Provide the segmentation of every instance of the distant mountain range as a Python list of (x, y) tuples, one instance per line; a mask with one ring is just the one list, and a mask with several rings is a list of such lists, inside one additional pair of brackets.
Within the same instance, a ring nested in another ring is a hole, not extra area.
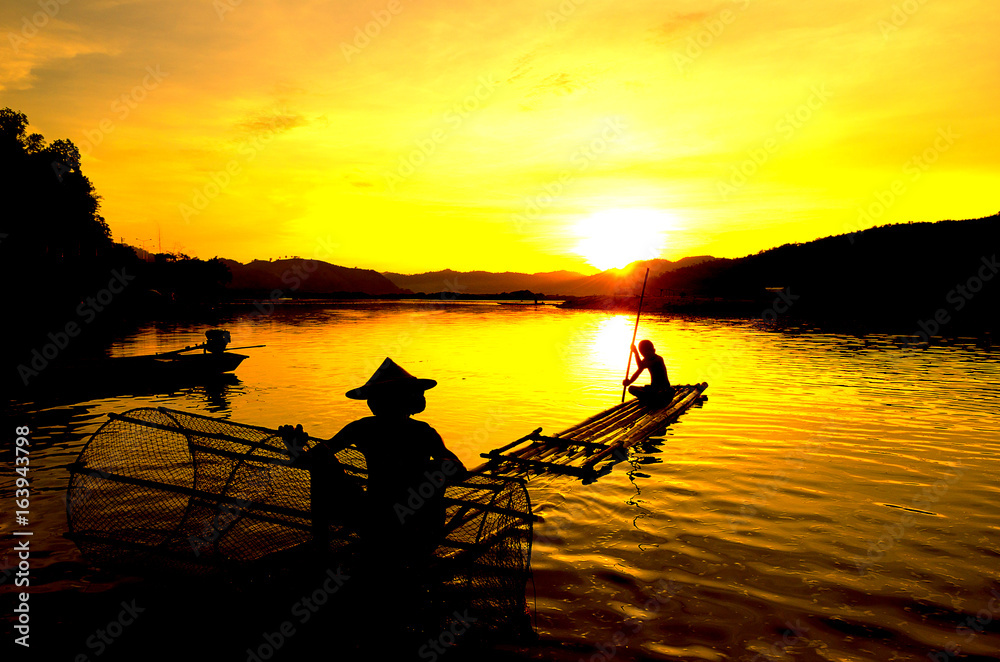
[(647, 260), (588, 276), (570, 271), (526, 273), (447, 270), (410, 275), (344, 267), (297, 258), (268, 262), (257, 260), (246, 265), (223, 259), (233, 275), (228, 288), (257, 296), (338, 295), (407, 297), (448, 292), (469, 295), (497, 295), (575, 297), (573, 306), (599, 308), (634, 307), (628, 299), (638, 293), (647, 266), (650, 272), (646, 293), (648, 310), (702, 314), (766, 314), (783, 314), (840, 324), (893, 323), (932, 334), (937, 329), (953, 333), (968, 329), (1000, 329), (1000, 265), (1000, 214), (980, 219), (888, 225), (799, 244), (788, 244), (736, 259), (701, 256), (676, 260)]
[(360, 293), (376, 296), (448, 292), (472, 295), (488, 295), (527, 291), (552, 296), (610, 295), (632, 291), (638, 278), (640, 283), (646, 267), (650, 267), (650, 279), (683, 267), (694, 266), (714, 259), (706, 255), (674, 261), (660, 259), (636, 262), (621, 269), (612, 269), (588, 276), (572, 271), (545, 272), (530, 274), (511, 272), (498, 273), (482, 271), (462, 272), (447, 270), (411, 275), (343, 267), (316, 260), (293, 258), (270, 261), (258, 260), (245, 264), (226, 259), (221, 260), (230, 270), (233, 280), (226, 286), (231, 290), (260, 293), (282, 292), (282, 296)]
[(588, 276), (576, 272), (566, 271), (543, 272), (530, 274), (514, 272), (499, 273), (482, 271), (462, 272), (447, 270), (410, 275), (388, 272), (382, 274), (399, 287), (413, 291), (429, 293), (446, 291), (470, 294), (495, 294), (525, 290), (547, 295), (560, 296), (610, 295), (632, 289), (636, 275), (641, 279), (646, 267), (650, 267), (650, 278), (684, 267), (696, 265), (715, 258), (704, 256), (682, 258), (676, 262), (662, 259), (635, 262), (621, 269), (612, 269)]
[(227, 286), (231, 290), (270, 294), (275, 291), (281, 291), (281, 296), (359, 293), (376, 296), (408, 293), (374, 270), (342, 267), (321, 261), (291, 258), (271, 261), (255, 260), (247, 264), (225, 259), (220, 260), (230, 269), (233, 278)]

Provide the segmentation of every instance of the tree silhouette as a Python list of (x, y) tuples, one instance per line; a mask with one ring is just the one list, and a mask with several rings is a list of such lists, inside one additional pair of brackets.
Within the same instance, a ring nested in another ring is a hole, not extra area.
[(56, 140), (48, 145), (39, 133), (27, 134), (28, 120), (25, 114), (4, 107), (0, 112), (0, 181), (3, 191), (0, 235), (0, 270), (14, 310), (28, 323), (66, 317), (83, 296), (107, 284), (110, 271), (135, 259), (129, 250), (112, 242), (109, 228), (100, 213), (100, 199), (90, 181), (81, 171), (79, 150), (70, 140)]
[(0, 280), (7, 288), (6, 308), (13, 323), (8, 328), (14, 351), (5, 353), (4, 363), (15, 365), (30, 360), (30, 352), (52, 342), (52, 333), (73, 324), (87, 328), (86, 341), (75, 341), (68, 354), (91, 341), (97, 346), (101, 337), (108, 337), (124, 318), (158, 318), (166, 315), (187, 314), (194, 307), (212, 303), (222, 295), (223, 284), (231, 278), (228, 267), (218, 259), (205, 261), (181, 255), (151, 263), (140, 260), (131, 247), (113, 242), (109, 226), (100, 213), (100, 199), (89, 179), (82, 173), (80, 152), (71, 140), (60, 139), (47, 144), (41, 134), (29, 132), (27, 115), (7, 108), (0, 110)]

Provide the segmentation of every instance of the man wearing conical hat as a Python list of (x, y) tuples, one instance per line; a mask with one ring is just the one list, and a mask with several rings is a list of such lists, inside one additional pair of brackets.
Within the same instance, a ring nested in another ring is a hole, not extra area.
[[(443, 495), (446, 480), (463, 477), (467, 470), (458, 457), (446, 448), (439, 434), (429, 424), (411, 418), (426, 408), (424, 392), (437, 384), (434, 380), (416, 378), (387, 357), (365, 384), (346, 393), (349, 398), (366, 401), (373, 415), (349, 423), (328, 442), (321, 454), (329, 462), (336, 463), (333, 453), (352, 444), (365, 455), (368, 470), (366, 527), (364, 532), (370, 553), (385, 562), (398, 561), (409, 564), (434, 550), (443, 523), (444, 513)], [(335, 476), (337, 471), (314, 471), (312, 476)], [(342, 503), (331, 507), (358, 508), (358, 503)], [(313, 495), (332, 492), (313, 489)]]

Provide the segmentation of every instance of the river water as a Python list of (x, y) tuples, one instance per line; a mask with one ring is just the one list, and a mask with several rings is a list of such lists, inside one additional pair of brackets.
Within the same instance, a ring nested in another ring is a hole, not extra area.
[[(537, 522), (527, 594), (539, 641), (512, 651), (514, 659), (595, 660), (905, 660), (1000, 659), (1000, 355), (969, 340), (923, 349), (895, 345), (891, 336), (856, 337), (796, 329), (776, 329), (756, 321), (699, 319), (646, 315), (638, 337), (653, 339), (674, 383), (709, 382), (708, 401), (685, 414), (665, 435), (634, 448), (629, 460), (591, 486), (569, 478), (539, 478), (528, 483)], [(344, 398), (344, 391), (362, 384), (387, 355), (416, 376), (437, 379), (421, 419), (433, 425), (469, 468), (482, 462), (478, 455), (540, 427), (554, 433), (618, 402), (634, 319), (626, 315), (542, 306), (500, 306), (490, 303), (406, 303), (285, 306), (263, 317), (235, 308), (220, 321), (238, 345), (258, 345), (227, 385), (184, 387), (170, 393), (90, 393), (86, 383), (59, 395), (14, 403), (14, 422), (31, 427), (33, 589), (47, 595), (47, 612), (69, 621), (74, 610), (87, 608), (85, 598), (134, 580), (88, 570), (74, 544), (64, 538), (67, 467), (108, 414), (143, 406), (166, 406), (268, 427), (300, 422), (315, 437), (330, 437), (347, 423), (369, 413), (364, 403)], [(202, 341), (204, 324), (151, 324), (112, 346), (113, 356), (158, 352)], [(0, 482), (4, 513), (13, 499), (13, 474), (5, 469)], [(0, 588), (7, 627), (11, 624), (12, 576)], [(231, 660), (246, 660), (245, 642), (236, 641)], [(17, 527), (5, 515), (0, 530), (6, 534)], [(5, 444), (2, 463), (13, 466), (13, 454)], [(6, 546), (3, 566), (16, 563)]]

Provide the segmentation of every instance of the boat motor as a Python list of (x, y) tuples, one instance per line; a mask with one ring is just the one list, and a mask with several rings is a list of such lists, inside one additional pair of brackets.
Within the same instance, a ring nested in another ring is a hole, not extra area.
[(204, 352), (220, 353), (224, 353), (226, 348), (231, 341), (231, 335), (227, 330), (219, 329), (212, 329), (205, 332), (206, 340), (204, 347)]

